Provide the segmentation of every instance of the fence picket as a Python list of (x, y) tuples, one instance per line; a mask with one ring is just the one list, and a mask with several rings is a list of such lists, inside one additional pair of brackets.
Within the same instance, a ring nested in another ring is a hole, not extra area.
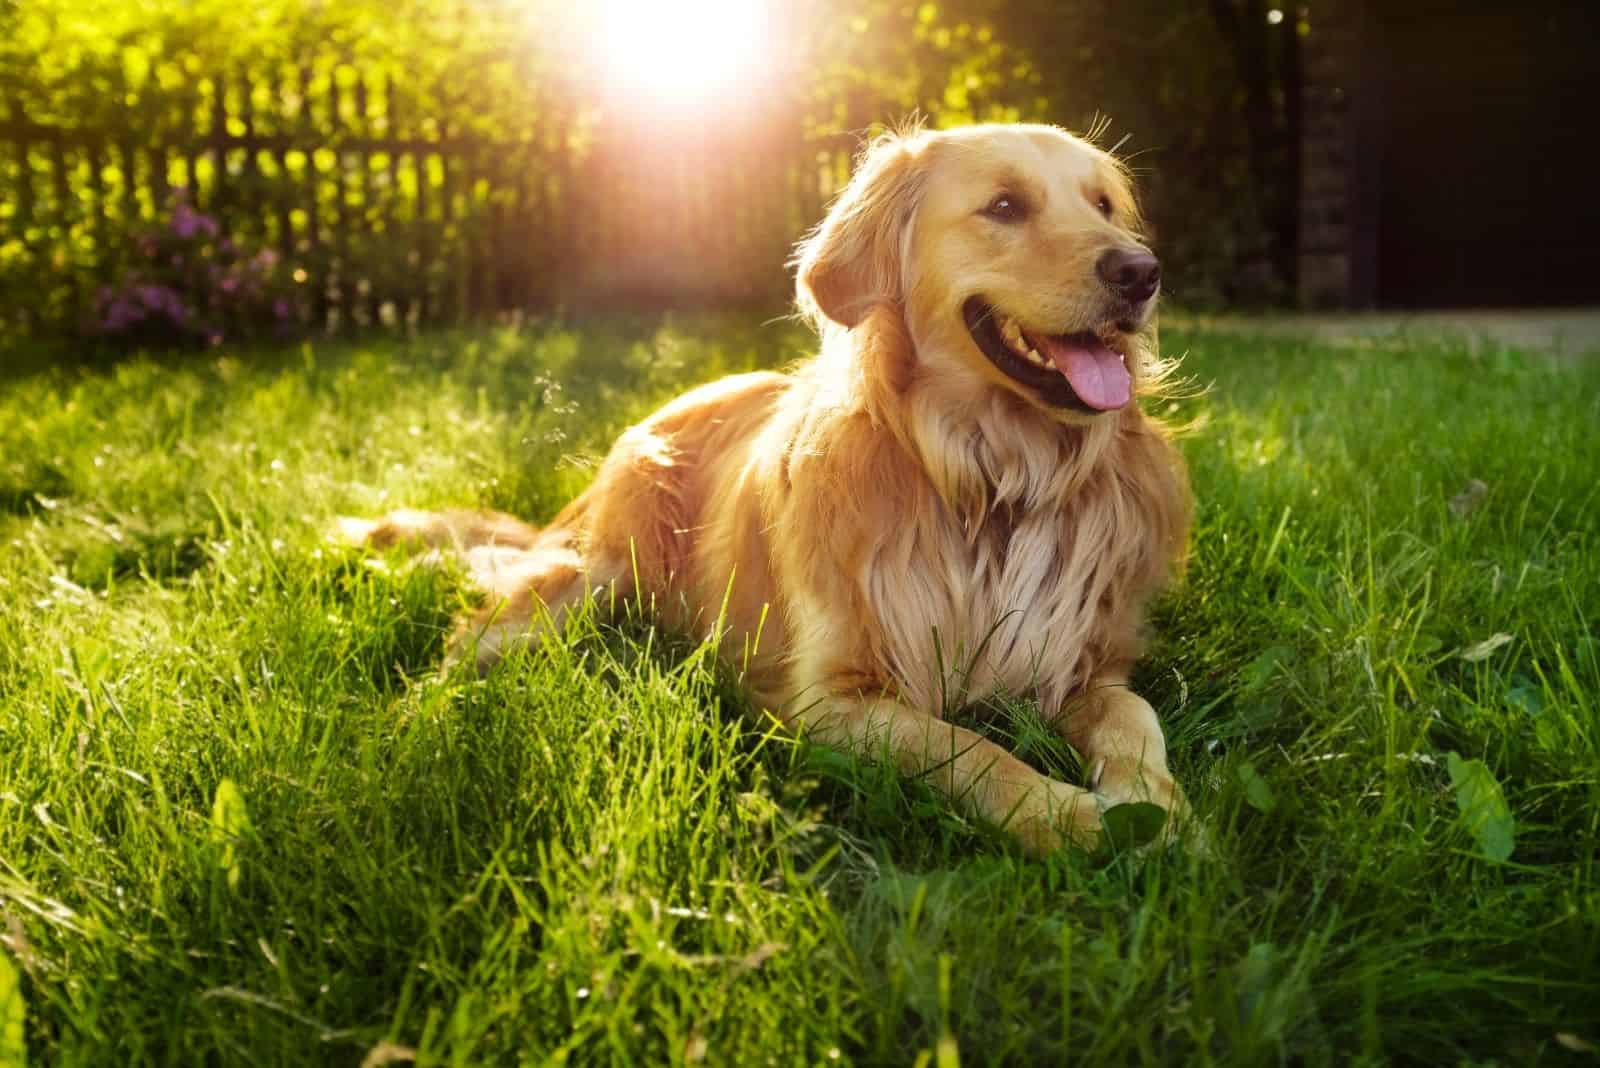
[(213, 214), (230, 213), (233, 207), (230, 188), (231, 184), (227, 159), (228, 139), (226, 94), (227, 90), (226, 76), (219, 71), (212, 79), (213, 92), (210, 111), (208, 149), (212, 172), (212, 190), (209, 206)]
[[(384, 208), (384, 241), (401, 246), (397, 260), (403, 266), (395, 275), (395, 284), (387, 295), (387, 301), (393, 312), (396, 324), (406, 322), (406, 302), (399, 279), (409, 277), (412, 273), (411, 257), (414, 253), (414, 231), (403, 225), (400, 208), (402, 201), (401, 172), (402, 153), (396, 148), (387, 152), (387, 185)], [(401, 132), (398, 126), (396, 103), (395, 80), (392, 72), (386, 72), (383, 81), (383, 136), (398, 141)]]
[[(278, 248), (283, 270), (292, 271), (297, 260), (297, 239), (293, 220), (295, 199), (293, 179), (289, 164), (291, 150), (281, 143), (270, 151), (278, 173), (271, 197), (273, 209), (277, 212)], [(287, 111), (285, 72), (282, 68), (274, 68), (269, 74), (269, 87), (272, 92), (272, 125), (274, 134), (282, 134), (292, 126)]]
[[(63, 139), (56, 136), (49, 144), (54, 191), (54, 202), (55, 216), (60, 222), (60, 235), (58, 240), (64, 243), (71, 241), (72, 229), (70, 207), (72, 196), (70, 179), (68, 175), (66, 151)], [(64, 272), (66, 313), (72, 319), (76, 319), (79, 313), (78, 288), (78, 273), (69, 256)]]

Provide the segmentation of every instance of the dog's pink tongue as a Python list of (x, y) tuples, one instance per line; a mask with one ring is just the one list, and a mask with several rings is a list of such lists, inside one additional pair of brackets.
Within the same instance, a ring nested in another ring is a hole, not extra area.
[(1049, 336), (1041, 339), (1044, 352), (1067, 379), (1080, 400), (1092, 408), (1110, 410), (1122, 407), (1131, 400), (1132, 392), (1131, 376), (1121, 357), (1091, 334)]

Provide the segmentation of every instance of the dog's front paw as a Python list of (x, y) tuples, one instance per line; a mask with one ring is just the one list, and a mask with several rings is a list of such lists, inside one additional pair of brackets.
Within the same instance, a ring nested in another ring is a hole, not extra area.
[(1194, 815), (1181, 789), (1165, 771), (1141, 765), (1115, 765), (1101, 759), (1091, 771), (1089, 786), (1099, 803), (1107, 841), (1119, 849), (1140, 847), (1158, 841), (1169, 845), (1182, 839), (1185, 845), (1205, 849), (1204, 829)]
[(1005, 824), (1005, 828), (1031, 856), (1042, 857), (1068, 846), (1093, 853), (1101, 847), (1103, 831), (1100, 818), (1100, 806), (1095, 795), (1077, 787), (1051, 780), (1041, 789), (1037, 789), (1022, 799)]

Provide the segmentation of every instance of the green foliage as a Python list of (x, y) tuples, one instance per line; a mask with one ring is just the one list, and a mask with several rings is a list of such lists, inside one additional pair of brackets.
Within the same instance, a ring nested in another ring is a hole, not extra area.
[(1102, 130), (1100, 140), (1130, 160), (1141, 186), (1154, 238), (1164, 262), (1168, 291), (1190, 306), (1284, 301), (1293, 280), (1299, 142), (1296, 107), (1301, 26), (1293, 16), (1273, 25), (1265, 19), (1265, 4), (1225, 0), (1202, 4), (1177, 0), (968, 0), (969, 5), (983, 9), (997, 37), (1017, 43), (1029, 61), (1003, 83), (1001, 92), (1035, 102), (1023, 111), (1080, 130)]
[(392, 81), (395, 91), (371, 103), (376, 130), (449, 121), (455, 128), (486, 133), (512, 133), (518, 103), (529, 103), (538, 52), (524, 48), (529, 35), (512, 4), (463, 5), (452, 0), (340, 0), (336, 3), (306, 4), (283, 0), (243, 4), (217, 0), (32, 0), (0, 14), (5, 31), (0, 50), (10, 115), (71, 126), (127, 125), (172, 131), (208, 118), (220, 92), (238, 88), (216, 82), (216, 74), (249, 71), (260, 74), (258, 106), (277, 94), (316, 99), (321, 105), (302, 115), (291, 105), (281, 120), (263, 105), (262, 132), (278, 132), (285, 121), (331, 134), (341, 129), (325, 101), (328, 89)]
[(1222, 0), (1206, 5), (1166, 0), (947, 0), (915, 4), (884, 0), (841, 0), (821, 7), (802, 67), (811, 74), (811, 120), (822, 133), (863, 129), (918, 112), (940, 127), (979, 121), (1047, 121), (1088, 133), (1133, 162), (1170, 289), (1189, 305), (1282, 301), (1292, 280), (1298, 139), (1295, 99), (1299, 51), (1312, 26), (1292, 18), (1272, 25), (1259, 5)]
[[(0, 380), (0, 938), (27, 994), (26, 1039), (36, 1064), (342, 1064), (415, 1055), (418, 1063), (700, 1063), (1016, 1064), (1541, 1063), (1594, 1042), (1593, 979), (1600, 956), (1600, 649), (1593, 606), (1600, 603), (1599, 368), (1421, 341), (1348, 347), (1195, 332), (1169, 320), (1163, 342), (1208, 389), (1169, 414), (1205, 422), (1183, 441), (1201, 508), (1187, 581), (1160, 602), (1138, 684), (1162, 716), (1175, 769), (1205, 830), (1204, 848), (1031, 861), (921, 783), (768, 733), (706, 648), (631, 616), (578, 615), (567, 636), (483, 679), (437, 673), (451, 617), (469, 597), (456, 571), (338, 553), (323, 538), (332, 516), (398, 507), (492, 506), (544, 521), (572, 496), (619, 430), (692, 382), (796, 359), (813, 343), (793, 326), (727, 318), (603, 323), (137, 357), (108, 370), (58, 370)], [(973, 709), (964, 719), (1065, 778), (1082, 771), (1025, 700)], [(1498, 865), (1487, 848), (1462, 784), (1515, 822), (1515, 854)], [(1448, 503), (1474, 478), (1488, 488), (1467, 516)], [(1498, 632), (1517, 636), (1478, 660), (1459, 655)]]
[[(528, 46), (529, 25), (512, 6), (465, 6), (446, 0), (343, 0), (336, 4), (198, 2), (80, 3), (76, 0), (42, 0), (0, 12), (0, 122), (25, 135), (26, 151), (0, 153), (0, 185), (7, 193), (0, 234), (0, 333), (44, 325), (78, 329), (93, 318), (90, 295), (135, 257), (139, 234), (166, 213), (162, 190), (170, 185), (222, 222), (225, 237), (241, 245), (273, 248), (307, 278), (312, 315), (322, 325), (332, 289), (345, 322), (379, 317), (365, 293), (384, 293), (391, 319), (457, 310), (466, 254), (484, 240), (493, 210), (506, 208), (517, 176), (544, 165), (565, 147), (529, 139), (534, 117), (549, 117), (538, 105), (538, 51)], [(352, 151), (351, 142), (458, 145), (466, 137), (502, 144), (493, 161), (467, 159), (450, 151)], [(216, 137), (258, 137), (255, 146), (217, 151)]]
[(83, 328), (97, 310), (91, 296), (131, 257), (138, 233), (162, 214), (167, 186), (180, 186), (242, 246), (271, 248), (300, 272), (310, 325), (415, 322), (559, 303), (580, 290), (622, 300), (646, 295), (628, 271), (664, 258), (679, 262), (664, 295), (678, 300), (733, 295), (776, 303), (786, 290), (775, 265), (843, 181), (860, 133), (916, 115), (940, 127), (981, 120), (1044, 120), (1091, 132), (1135, 161), (1171, 291), (1189, 304), (1282, 298), (1292, 268), (1295, 129), (1290, 91), (1299, 36), (1289, 20), (1272, 30), (1250, 5), (1096, 0), (1070, 5), (1020, 0), (829, 0), (771, 7), (775, 26), (762, 82), (677, 114), (668, 102), (625, 96), (598, 81), (581, 5), (503, 0), (348, 0), (311, 4), (288, 0), (31, 0), (0, 9), (0, 322), (0, 334)]
[(225, 236), (216, 218), (194, 210), (182, 195), (175, 197), (172, 211), (155, 224), (133, 235), (134, 254), (114, 284), (102, 288), (96, 298), (91, 330), (101, 335), (144, 344), (169, 345), (185, 342), (219, 344), (222, 340), (264, 335), (275, 329), (280, 337), (308, 316), (304, 298), (293, 281), (294, 271), (270, 248), (243, 248), (233, 238)]

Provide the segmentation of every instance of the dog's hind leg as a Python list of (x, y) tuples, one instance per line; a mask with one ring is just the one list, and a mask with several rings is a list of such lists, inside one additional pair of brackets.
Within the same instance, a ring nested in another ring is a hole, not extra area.
[(468, 550), (464, 558), (472, 581), (488, 595), (485, 605), (460, 622), (451, 640), (446, 667), (470, 656), (482, 674), (509, 653), (532, 644), (542, 633), (560, 634), (568, 612), (588, 595), (625, 596), (631, 587), (631, 573), (624, 562), (582, 556), (560, 531), (549, 531), (533, 549), (518, 549), (490, 543)]
[(340, 541), (373, 549), (397, 548), (456, 556), (464, 563), (471, 583), (488, 595), (482, 607), (460, 620), (449, 642), (445, 668), (471, 657), (482, 674), (509, 652), (529, 645), (541, 632), (560, 632), (567, 612), (591, 591), (612, 590), (632, 574), (624, 564), (611, 564), (601, 553), (589, 558), (577, 551), (574, 531), (559, 525), (542, 531), (500, 512), (462, 510), (435, 512), (401, 509), (375, 520), (340, 517), (336, 532)]
[(461, 510), (435, 512), (401, 509), (375, 520), (341, 517), (337, 521), (337, 535), (345, 543), (377, 549), (399, 548), (449, 550), (464, 552), (482, 545), (530, 550), (540, 538), (540, 530), (501, 512)]

